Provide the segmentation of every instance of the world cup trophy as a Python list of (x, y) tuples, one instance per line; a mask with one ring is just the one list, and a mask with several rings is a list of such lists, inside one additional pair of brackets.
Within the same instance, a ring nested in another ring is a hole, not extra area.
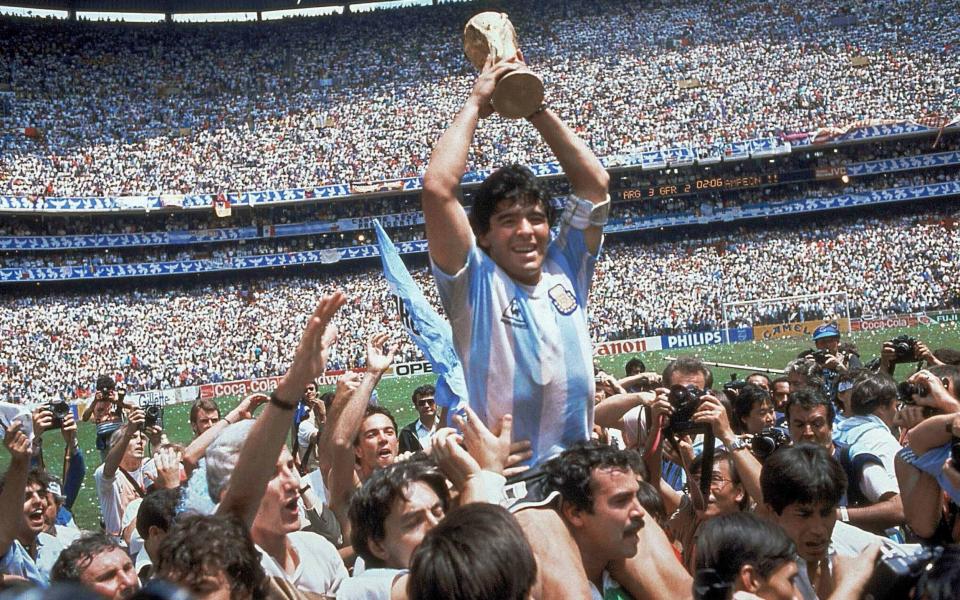
[[(481, 71), (489, 55), (496, 62), (516, 56), (518, 49), (516, 32), (506, 13), (484, 12), (476, 15), (466, 24), (464, 32), (464, 50), (466, 55), (476, 69)], [(515, 119), (530, 116), (543, 104), (544, 88), (542, 79), (528, 70), (522, 69), (504, 75), (497, 83), (491, 101), (494, 110), (503, 117)]]

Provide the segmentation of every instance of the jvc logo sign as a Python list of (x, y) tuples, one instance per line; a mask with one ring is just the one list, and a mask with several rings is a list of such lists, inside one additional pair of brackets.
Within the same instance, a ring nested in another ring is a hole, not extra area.
[(417, 336), (422, 336), (415, 326), (414, 322), (403, 301), (398, 295), (392, 295), (394, 304), (399, 317), (405, 328), (413, 334)]

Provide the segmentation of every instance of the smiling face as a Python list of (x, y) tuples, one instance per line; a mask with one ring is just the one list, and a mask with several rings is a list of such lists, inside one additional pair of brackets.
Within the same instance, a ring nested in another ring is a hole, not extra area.
[(407, 486), (405, 496), (399, 496), (394, 500), (389, 513), (384, 522), (384, 536), (382, 540), (370, 540), (370, 551), (389, 568), (404, 569), (409, 567), (412, 554), (421, 543), (425, 535), (437, 525), (444, 515), (443, 503), (431, 486), (421, 481), (414, 481)]
[(269, 482), (259, 506), (251, 531), (254, 541), (279, 534), (284, 535), (300, 529), (299, 497), (300, 479), (292, 457), (288, 450), (284, 447), (278, 459), (274, 476)]
[(40, 533), (47, 528), (45, 514), (47, 510), (47, 492), (44, 486), (35, 482), (31, 482), (26, 485), (23, 508), (23, 519), (20, 533), (21, 543), (25, 539), (31, 541)]
[(488, 253), (492, 260), (512, 278), (517, 281), (529, 285), (535, 285), (540, 279), (542, 266), (549, 241), (550, 227), (546, 211), (541, 203), (526, 205), (506, 199), (497, 204), (497, 209), (491, 217), (489, 230), (477, 238), (478, 246)]
[(394, 462), (398, 453), (398, 440), (395, 425), (385, 414), (375, 413), (365, 418), (362, 423), (360, 433), (354, 449), (362, 476), (366, 477), (376, 469), (388, 466)]
[(632, 557), (637, 553), (640, 529), (644, 526), (645, 513), (637, 497), (639, 487), (636, 474), (631, 470), (616, 468), (595, 468), (591, 474), (590, 486), (593, 498), (592, 511), (581, 510), (570, 506), (563, 511), (565, 516), (574, 529), (574, 535), (579, 545), (595, 555), (609, 561)]
[[(698, 515), (703, 519), (708, 519), (725, 514), (729, 514), (740, 510), (740, 504), (743, 500), (745, 493), (741, 484), (734, 481), (731, 472), (729, 460), (724, 458), (714, 461), (711, 477), (710, 493), (707, 499), (707, 505), (703, 511), (698, 511)], [(699, 473), (691, 476), (691, 485), (700, 486)]]

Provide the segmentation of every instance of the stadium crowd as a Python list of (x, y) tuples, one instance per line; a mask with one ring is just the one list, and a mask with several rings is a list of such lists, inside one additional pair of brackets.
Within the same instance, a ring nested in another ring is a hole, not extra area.
[[(347, 324), (342, 329), (354, 349), (377, 327), (396, 317), (380, 268), (366, 267), (316, 276), (259, 278), (249, 283), (190, 285), (122, 292), (106, 288), (97, 293), (44, 294), (3, 297), (0, 330), (0, 395), (15, 399), (89, 397), (93, 374), (110, 372), (134, 391), (279, 375), (287, 368), (301, 324), (288, 316), (303, 313), (320, 289), (341, 288), (352, 298), (339, 317)], [(949, 205), (943, 211), (884, 218), (844, 219), (832, 224), (739, 229), (722, 237), (624, 242), (609, 241), (598, 265), (592, 293), (590, 329), (594, 342), (720, 328), (724, 303), (840, 291), (849, 292), (850, 315), (878, 315), (960, 307), (960, 291), (955, 273), (960, 254), (955, 228), (949, 227), (949, 215), (958, 209)], [(729, 313), (729, 325), (777, 322), (802, 310), (812, 318), (846, 313), (836, 296), (825, 306), (759, 304), (749, 314)], [(413, 269), (414, 278), (439, 310), (432, 276), (425, 269)], [(335, 355), (330, 362), (338, 368), (363, 366), (363, 353)], [(396, 356), (404, 362), (422, 359), (417, 348), (404, 339)]]
[[(335, 18), (214, 26), (155, 26), (3, 20), (0, 24), (0, 47), (6, 70), (0, 77), (7, 90), (0, 125), (0, 195), (104, 195), (282, 189), (344, 182), (377, 181), (421, 175), (429, 151), (474, 77), (460, 50), (462, 27), (476, 6), (455, 4)], [(869, 119), (944, 122), (960, 114), (956, 33), (959, 23), (956, 1), (911, 3), (909, 9), (895, 0), (839, 8), (810, 0), (783, 5), (716, 0), (706, 3), (658, 2), (651, 5), (605, 1), (581, 5), (557, 0), (550, 2), (517, 2), (510, 7), (527, 59), (548, 83), (549, 101), (601, 157), (685, 144), (719, 147), (725, 142), (810, 131)], [(525, 122), (496, 120), (483, 123), (468, 164), (469, 170), (489, 168), (497, 161), (547, 162), (550, 152)], [(681, 89), (679, 80), (697, 80), (699, 88)], [(851, 66), (854, 57), (870, 60), (865, 69)], [(40, 138), (20, 134), (32, 127)]]

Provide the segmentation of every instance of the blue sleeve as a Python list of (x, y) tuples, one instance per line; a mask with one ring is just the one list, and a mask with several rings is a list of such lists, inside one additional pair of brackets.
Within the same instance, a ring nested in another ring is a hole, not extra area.
[(582, 230), (576, 229), (567, 225), (562, 228), (548, 249), (548, 258), (557, 264), (566, 276), (573, 282), (578, 301), (581, 307), (585, 307), (594, 272), (595, 264), (600, 252), (592, 254), (588, 251)]
[(909, 446), (897, 453), (901, 459), (920, 470), (934, 477), (942, 488), (951, 498), (954, 502), (960, 504), (960, 490), (954, 487), (943, 473), (942, 469), (951, 452), (951, 443), (942, 446), (933, 448), (918, 456), (913, 451)]
[(64, 486), (65, 506), (69, 509), (71, 509), (78, 495), (86, 474), (86, 467), (82, 451), (78, 445), (76, 451), (71, 455), (69, 466), (64, 479)]

